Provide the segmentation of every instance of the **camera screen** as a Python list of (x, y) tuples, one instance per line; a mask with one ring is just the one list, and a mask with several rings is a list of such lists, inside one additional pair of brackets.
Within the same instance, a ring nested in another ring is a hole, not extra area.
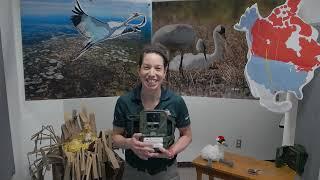
[(159, 124), (160, 120), (160, 113), (147, 113), (146, 116), (147, 122), (158, 122)]

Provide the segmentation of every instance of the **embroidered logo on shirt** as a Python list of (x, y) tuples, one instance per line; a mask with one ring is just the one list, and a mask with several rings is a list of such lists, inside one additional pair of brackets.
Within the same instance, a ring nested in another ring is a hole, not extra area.
[(172, 115), (171, 114), (170, 110), (166, 109), (165, 111), (167, 115), (168, 116)]

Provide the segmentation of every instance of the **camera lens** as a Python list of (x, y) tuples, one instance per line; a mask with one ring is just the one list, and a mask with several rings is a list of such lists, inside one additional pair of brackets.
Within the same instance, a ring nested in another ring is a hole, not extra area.
[(158, 113), (148, 113), (147, 116), (147, 122), (160, 122), (160, 114)]

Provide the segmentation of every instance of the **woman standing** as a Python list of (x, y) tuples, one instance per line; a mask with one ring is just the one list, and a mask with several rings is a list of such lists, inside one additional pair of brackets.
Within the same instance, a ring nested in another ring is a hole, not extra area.
[[(125, 156), (126, 164), (123, 179), (127, 180), (178, 180), (179, 176), (177, 170), (176, 156), (186, 148), (191, 143), (192, 137), (189, 114), (185, 103), (181, 96), (176, 95), (172, 91), (161, 87), (166, 75), (168, 64), (167, 50), (159, 44), (153, 44), (145, 47), (140, 55), (138, 72), (141, 83), (127, 94), (120, 97), (117, 101), (114, 112), (113, 131), (113, 141), (116, 146), (125, 149)], [(168, 149), (163, 148), (159, 148), (160, 152), (154, 150), (152, 144), (140, 141), (142, 134), (136, 129), (140, 126), (132, 122), (131, 115), (138, 115), (142, 111), (147, 110), (165, 110), (175, 126), (180, 131), (180, 136), (176, 142), (174, 142), (174, 132), (172, 132), (172, 142)], [(134, 128), (133, 132), (130, 128)]]

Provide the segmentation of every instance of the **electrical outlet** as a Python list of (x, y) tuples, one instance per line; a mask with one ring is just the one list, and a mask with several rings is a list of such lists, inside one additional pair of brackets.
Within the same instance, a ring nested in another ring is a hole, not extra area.
[(241, 148), (242, 142), (242, 140), (241, 139), (237, 139), (236, 142), (236, 148)]

